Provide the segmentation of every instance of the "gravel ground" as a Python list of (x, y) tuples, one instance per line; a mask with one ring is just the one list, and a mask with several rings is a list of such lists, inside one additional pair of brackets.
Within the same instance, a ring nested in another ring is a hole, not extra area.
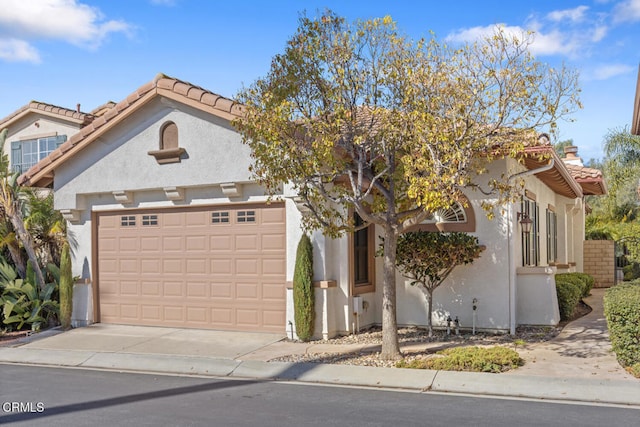
[[(559, 334), (563, 327), (522, 327), (518, 328), (515, 335), (504, 334), (478, 333), (474, 335), (467, 331), (461, 331), (460, 335), (456, 335), (453, 331), (448, 336), (445, 331), (436, 330), (431, 338), (425, 328), (412, 327), (399, 329), (399, 340), (401, 344), (411, 344), (411, 349), (404, 351), (403, 356), (405, 361), (431, 357), (438, 351), (445, 348), (463, 346), (489, 346), (502, 345), (514, 348), (531, 343), (549, 341)], [(380, 358), (380, 352), (364, 351), (350, 353), (310, 353), (299, 355), (291, 355), (279, 358), (273, 361), (324, 363), (382, 367), (395, 367), (396, 361), (384, 360)], [(324, 344), (347, 344), (380, 345), (382, 341), (382, 333), (380, 327), (373, 327), (356, 334), (318, 342)]]

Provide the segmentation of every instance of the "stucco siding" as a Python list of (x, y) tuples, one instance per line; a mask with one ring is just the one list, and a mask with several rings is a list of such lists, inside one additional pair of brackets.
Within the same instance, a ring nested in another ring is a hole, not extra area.
[[(136, 112), (118, 127), (108, 132), (76, 155), (73, 162), (66, 162), (55, 171), (56, 209), (76, 209), (76, 195), (103, 193), (110, 193), (115, 190), (123, 191), (181, 186), (202, 186), (227, 182), (250, 182), (249, 166), (250, 162), (250, 149), (242, 143), (239, 135), (227, 122), (186, 106), (168, 104), (156, 99), (143, 109)], [(186, 154), (180, 163), (160, 164), (147, 152), (159, 149), (160, 128), (169, 120), (177, 124), (180, 147), (186, 148)]]

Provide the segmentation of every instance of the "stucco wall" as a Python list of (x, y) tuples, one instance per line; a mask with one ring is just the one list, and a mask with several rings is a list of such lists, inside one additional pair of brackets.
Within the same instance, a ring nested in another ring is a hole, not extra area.
[[(143, 109), (135, 113), (117, 127), (93, 143), (56, 171), (55, 188), (56, 194), (55, 209), (75, 209), (77, 204), (76, 195), (110, 193), (115, 190), (148, 190), (174, 186), (204, 186), (226, 182), (249, 182), (250, 149), (241, 143), (240, 137), (229, 123), (191, 108), (164, 102), (157, 99)], [(186, 148), (186, 157), (179, 163), (159, 165), (147, 152), (159, 149), (160, 127), (169, 120), (177, 124), (180, 147)]]
[(614, 285), (615, 257), (615, 242), (611, 240), (586, 240), (584, 243), (584, 272), (593, 276), (595, 280), (595, 287), (609, 287)]

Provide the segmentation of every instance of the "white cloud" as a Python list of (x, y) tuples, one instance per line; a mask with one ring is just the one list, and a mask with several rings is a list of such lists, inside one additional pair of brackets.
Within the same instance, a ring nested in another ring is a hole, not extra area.
[(23, 40), (11, 39), (0, 39), (0, 59), (10, 62), (25, 62), (40, 63), (40, 56), (36, 49)]
[(587, 79), (592, 80), (606, 80), (613, 77), (629, 73), (635, 71), (635, 67), (630, 66), (625, 64), (610, 64), (606, 65), (600, 66), (587, 76)]
[(601, 25), (594, 28), (592, 35), (589, 39), (593, 42), (598, 42), (602, 40), (607, 34), (609, 30), (609, 29), (606, 25)]
[(151, 4), (155, 5), (164, 6), (175, 6), (176, 4), (176, 0), (150, 0)]
[(563, 10), (553, 11), (547, 14), (547, 18), (552, 21), (559, 22), (569, 20), (573, 22), (580, 22), (585, 19), (585, 15), (589, 8), (588, 6), (579, 6), (573, 9), (567, 9)]
[(122, 33), (129, 34), (132, 30), (131, 25), (121, 20), (106, 20), (99, 9), (80, 3), (76, 0), (4, 0), (0, 11), (0, 39), (6, 43), (10, 40), (18, 40), (22, 42), (22, 46), (37, 54), (36, 50), (29, 42), (42, 39), (55, 40), (61, 40), (79, 46), (91, 49), (98, 48), (108, 35), (114, 33)]
[[(552, 31), (547, 34), (537, 31), (531, 37), (530, 51), (535, 55), (572, 54), (576, 48), (576, 43), (568, 38), (559, 31)], [(473, 42), (493, 35), (498, 27), (509, 36), (514, 36), (522, 39), (527, 36), (527, 29), (517, 26), (506, 26), (502, 24), (480, 27), (474, 27), (457, 31), (457, 32), (449, 34), (445, 39), (449, 42)], [(535, 24), (531, 27), (538, 28)]]
[(632, 22), (640, 20), (640, 0), (625, 0), (617, 5), (614, 9), (614, 20), (617, 22), (623, 22), (630, 21)]

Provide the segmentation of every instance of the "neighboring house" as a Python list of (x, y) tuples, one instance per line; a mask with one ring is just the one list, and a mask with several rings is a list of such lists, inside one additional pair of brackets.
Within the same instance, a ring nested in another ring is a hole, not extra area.
[(23, 173), (47, 156), (69, 138), (93, 120), (94, 116), (80, 111), (80, 106), (75, 110), (68, 109), (32, 100), (30, 103), (17, 110), (0, 121), (0, 129), (8, 129), (7, 139), (3, 148), (4, 152), (9, 158), (11, 168), (16, 172)]
[[(230, 122), (243, 114), (241, 104), (180, 80), (160, 75), (91, 121), (19, 178), (24, 185), (54, 188), (55, 206), (69, 222), (69, 232), (77, 243), (73, 256), (73, 273), (82, 278), (77, 287), (91, 289), (85, 302), (83, 292), (77, 293), (74, 312), (75, 324), (96, 322), (287, 333), (293, 329), (293, 300), (290, 288), (301, 230), (302, 208), (291, 188), (284, 184), (281, 199), (270, 201), (261, 187), (250, 179), (250, 151)], [(477, 236), (486, 249), (474, 264), (457, 268), (449, 280), (435, 291), (434, 324), (444, 326), (447, 316), (458, 317), (463, 328), (470, 328), (475, 318), (477, 329), (508, 331), (520, 324), (556, 324), (559, 320), (554, 279), (555, 271), (581, 271), (585, 208), (583, 195), (606, 193), (601, 174), (568, 159), (569, 165), (560, 160), (544, 136), (540, 146), (527, 148), (522, 165), (509, 159), (493, 162), (487, 178), (517, 174), (526, 181), (522, 201), (496, 209), (496, 219), (488, 220), (481, 207), (482, 193), (468, 193), (469, 205), (435, 213), (421, 228), (466, 231)], [(336, 240), (317, 232), (313, 234), (316, 289), (317, 337), (326, 337), (353, 332), (359, 327), (381, 323), (381, 260), (373, 257), (378, 244), (375, 226)], [(398, 275), (398, 322), (402, 325), (424, 325), (426, 309), (423, 294)], [(521, 232), (522, 213), (533, 220), (533, 231), (528, 234)], [(535, 160), (541, 151), (548, 153), (553, 162)], [(472, 308), (474, 299), (478, 302), (475, 317)]]

